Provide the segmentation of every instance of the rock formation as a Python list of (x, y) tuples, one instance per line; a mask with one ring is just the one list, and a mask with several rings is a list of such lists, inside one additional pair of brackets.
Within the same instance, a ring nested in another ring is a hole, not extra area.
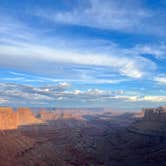
[(42, 121), (36, 118), (33, 114), (29, 108), (18, 108), (17, 114), (18, 114), (19, 121), (19, 125), (25, 125), (32, 124), (41, 123)]
[(166, 125), (165, 127), (166, 119), (166, 107), (160, 107), (156, 108), (149, 108), (143, 109), (144, 112), (144, 116), (133, 123), (129, 128), (129, 130), (135, 133), (137, 133), (143, 135), (149, 136), (151, 139), (152, 137), (156, 139), (157, 138), (160, 142), (160, 139), (164, 138), (165, 140), (166, 136)]
[(1, 130), (10, 129), (16, 129), (19, 124), (19, 122), (18, 115), (14, 112), (12, 108), (8, 107), (0, 107), (0, 128)]
[(166, 121), (166, 107), (159, 107), (157, 108), (148, 108), (144, 109), (144, 120), (153, 121)]
[(42, 123), (42, 120), (36, 118), (33, 114), (29, 108), (19, 108), (15, 113), (12, 108), (8, 107), (0, 107), (0, 130), (4, 130), (17, 129), (18, 127), (19, 126), (24, 125), (35, 124)]

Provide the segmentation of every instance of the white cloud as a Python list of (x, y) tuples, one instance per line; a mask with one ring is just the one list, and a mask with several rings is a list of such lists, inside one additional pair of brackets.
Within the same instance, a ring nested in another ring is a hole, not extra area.
[(166, 96), (155, 96), (147, 95), (143, 96), (139, 95), (126, 95), (127, 93), (122, 90), (118, 90), (110, 91), (112, 90), (93, 89), (89, 89), (85, 90), (75, 89), (71, 90), (69, 87), (65, 86), (65, 89), (60, 83), (58, 84), (49, 86), (37, 87), (29, 86), (25, 85), (11, 84), (1, 83), (0, 86), (0, 105), (2, 105), (6, 103), (9, 105), (21, 106), (30, 105), (40, 106), (40, 104), (48, 106), (49, 105), (55, 105), (60, 102), (60, 103), (64, 105), (68, 104), (68, 107), (70, 104), (74, 105), (78, 105), (82, 103), (82, 102), (90, 104), (97, 102), (96, 104), (98, 105), (102, 105), (103, 103), (107, 103), (107, 105), (112, 102), (115, 103), (119, 104), (125, 102), (133, 103), (138, 102), (142, 102), (161, 103), (166, 102)]
[(125, 96), (116, 96), (113, 98), (118, 99), (122, 99), (126, 101), (133, 102), (141, 102), (139, 101), (148, 102), (156, 102), (154, 103), (166, 102), (166, 96), (149, 96), (151, 95), (143, 96), (135, 96), (137, 95), (133, 96), (127, 96), (123, 95)]
[(66, 82), (61, 82), (60, 84), (59, 82), (58, 88), (60, 88), (65, 89), (70, 87), (70, 84)]
[(53, 86), (35, 87), (31, 86), (5, 83), (0, 83), (0, 103), (2, 106), (4, 102), (5, 104), (7, 101), (9, 105), (27, 105), (25, 104), (39, 106), (41, 102), (43, 105), (44, 103), (48, 106), (50, 104), (54, 104), (55, 106), (55, 102), (62, 102), (69, 101), (73, 102), (74, 101), (81, 102), (82, 100), (87, 101), (93, 100), (93, 101), (97, 99), (98, 100), (106, 97), (107, 99), (111, 94), (112, 96), (112, 92), (105, 92), (101, 90), (97, 89), (90, 89), (86, 91), (76, 90), (70, 91), (72, 90), (68, 90), (69, 86), (68, 83), (63, 82), (65, 83), (60, 83)]
[(135, 47), (135, 51), (138, 51), (139, 54), (152, 54), (150, 55), (157, 57), (155, 58), (164, 59), (166, 58), (166, 45), (162, 43), (161, 44), (145, 45), (138, 45)]
[[(43, 35), (42, 32), (38, 33), (37, 29), (33, 29), (28, 27), (19, 21), (15, 23), (15, 19), (9, 18), (11, 19), (3, 19), (0, 23), (2, 29), (0, 29), (0, 34), (3, 36), (0, 40), (0, 58), (1, 56), (0, 66), (3, 68), (9, 68), (21, 70), (33, 73), (37, 73), (55, 75), (58, 73), (62, 72), (62, 74), (67, 73), (66, 76), (71, 75), (76, 76), (76, 74), (81, 77), (81, 73), (78, 71), (71, 72), (61, 69), (62, 68), (67, 65), (89, 66), (93, 68), (97, 67), (101, 67), (105, 68), (105, 71), (109, 70), (114, 73), (133, 78), (140, 78), (146, 75), (149, 71), (152, 72), (156, 67), (155, 63), (148, 59), (141, 57), (140, 54), (142, 53), (141, 48), (139, 51), (134, 47), (126, 49), (122, 48), (115, 44), (109, 41), (91, 40), (83, 40), (75, 41), (72, 39), (59, 39), (55, 34), (55, 37), (51, 37)], [(86, 77), (91, 77), (90, 72), (84, 74), (82, 81), (87, 81), (99, 83), (115, 83), (123, 81), (125, 79), (95, 79), (93, 75), (92, 80)], [(90, 8), (100, 8), (98, 1), (92, 1), (92, 6), (87, 10), (93, 10)], [(69, 45), (68, 43), (73, 43), (73, 46)], [(61, 67), (57, 67), (57, 64), (61, 65)], [(147, 70), (146, 66), (149, 66)], [(102, 11), (100, 13), (102, 16)], [(101, 71), (97, 72), (100, 73)]]
[[(11, 67), (32, 69), (35, 68), (35, 64), (40, 66), (40, 64), (44, 66), (45, 64), (48, 68), (51, 64), (52, 68), (55, 63), (59, 63), (70, 64), (81, 65), (98, 66), (109, 67), (115, 71), (119, 72), (122, 76), (123, 75), (134, 78), (138, 78), (142, 77), (146, 73), (144, 70), (146, 65), (148, 64), (150, 70), (154, 68), (155, 64), (151, 62), (151, 61), (140, 56), (135, 56), (130, 54), (130, 51), (128, 55), (124, 54), (123, 53), (123, 49), (117, 48), (113, 48), (115, 52), (109, 53), (104, 53), (100, 52), (98, 53), (89, 51), (89, 53), (87, 53), (82, 50), (79, 51), (81, 52), (74, 51), (69, 49), (63, 50), (51, 48), (47, 46), (43, 46), (39, 45), (23, 43), (24, 42), (18, 42), (17, 44), (13, 45), (0, 45), (0, 51), (1, 61), (0, 63), (2, 67)], [(8, 60), (10, 59), (11, 61)]]
[[(116, 30), (124, 32), (141, 33), (154, 33), (154, 32), (159, 35), (164, 33), (164, 27), (160, 21), (159, 22), (160, 19), (156, 20), (158, 21), (158, 26), (154, 23), (154, 17), (161, 17), (162, 15), (149, 9), (145, 8), (141, 2), (142, 1), (137, 1), (133, 0), (133, 1), (128, 0), (124, 2), (120, 0), (115, 1), (113, 0), (105, 0), (101, 2), (100, 0), (87, 0), (85, 5), (83, 5), (80, 1), (80, 6), (76, 6), (71, 9), (73, 10), (62, 11), (58, 10), (58, 11), (47, 9), (39, 9), (35, 11), (35, 15), (54, 22), (59, 22), (67, 24), (87, 26), (89, 27), (93, 27), (101, 29), (107, 29)], [(160, 28), (158, 28), (159, 25)]]
[(3, 104), (8, 103), (8, 100), (0, 97), (0, 104)]
[(166, 96), (144, 96), (143, 100), (146, 101), (159, 102), (166, 102)]
[(157, 76), (159, 77), (155, 77), (154, 80), (155, 81), (160, 84), (166, 85), (166, 76)]

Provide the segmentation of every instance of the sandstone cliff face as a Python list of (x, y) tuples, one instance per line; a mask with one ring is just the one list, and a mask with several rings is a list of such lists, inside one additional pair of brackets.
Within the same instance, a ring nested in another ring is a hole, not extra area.
[(18, 108), (17, 114), (18, 114), (19, 121), (19, 125), (25, 125), (32, 124), (41, 123), (42, 121), (36, 118), (35, 117), (29, 108)]
[(0, 130), (7, 130), (16, 129), (19, 127), (17, 126), (26, 125), (42, 123), (42, 120), (36, 118), (33, 114), (29, 108), (19, 108), (15, 113), (12, 108), (8, 107), (0, 107)]
[(16, 112), (14, 112), (12, 108), (8, 107), (1, 107), (0, 110), (0, 128), (1, 130), (10, 129), (8, 130), (12, 129), (16, 129), (19, 124), (18, 116)]

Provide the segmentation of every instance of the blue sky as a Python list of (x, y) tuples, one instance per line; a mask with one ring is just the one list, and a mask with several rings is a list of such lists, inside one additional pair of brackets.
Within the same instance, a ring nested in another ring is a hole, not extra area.
[(119, 110), (138, 110), (144, 107), (149, 107), (162, 105), (166, 104), (166, 67), (165, 69), (166, 58), (165, 54), (166, 50), (166, 23), (165, 19), (166, 13), (166, 2), (163, 0), (138, 0), (102, 0), (102, 4), (100, 0), (57, 0), (11, 0), (1, 0), (0, 5), (0, 88), (0, 105), (48, 107), (48, 106), (67, 107), (109, 107)]

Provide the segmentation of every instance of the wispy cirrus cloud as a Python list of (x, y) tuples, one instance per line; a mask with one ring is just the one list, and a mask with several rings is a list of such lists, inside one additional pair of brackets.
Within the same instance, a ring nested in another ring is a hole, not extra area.
[[(71, 65), (74, 74), (80, 76), (84, 75), (76, 69), (75, 71), (73, 66), (88, 66), (94, 69), (98, 67), (102, 67), (105, 68), (105, 71), (110, 70), (114, 73), (131, 78), (137, 79), (145, 76), (150, 70), (150, 73), (156, 69), (156, 64), (150, 60), (141, 56), (142, 49), (133, 47), (125, 49), (121, 47), (114, 43), (110, 43), (110, 41), (92, 40), (86, 39), (78, 41), (72, 41), (73, 45), (71, 44), (67, 46), (72, 39), (60, 39), (56, 36), (53, 37), (47, 36), (42, 31), (39, 33), (34, 27), (33, 29), (27, 26), (21, 21), (16, 21), (10, 17), (8, 20), (2, 19), (1, 24), (0, 34), (5, 37), (0, 38), (0, 53), (1, 59), (0, 63), (1, 67), (22, 70), (29, 72), (40, 73), (54, 75), (58, 73), (62, 73), (62, 76), (66, 71), (66, 76), (72, 75), (65, 69), (61, 69), (63, 68), (61, 64), (66, 67)], [(93, 77), (89, 71), (86, 75), (87, 80), (87, 75), (92, 78), (89, 82), (94, 80), (99, 83), (105, 81), (109, 83), (120, 82), (125, 79), (121, 79), (107, 80), (105, 79), (99, 80)], [(39, 40), (38, 38), (42, 39), (44, 40)], [(146, 67), (148, 64), (148, 70)], [(92, 45), (91, 47), (88, 45)], [(85, 78), (79, 80), (85, 79)]]
[[(149, 70), (155, 70), (155, 64), (149, 60), (138, 55), (139, 54), (132, 55), (133, 51), (122, 49), (118, 47), (110, 46), (110, 53), (103, 51), (98, 52), (94, 52), (93, 49), (85, 52), (82, 50), (71, 50), (67, 48), (63, 50), (57, 48), (53, 48), (46, 45), (42, 45), (27, 43), (26, 42), (14, 41), (15, 42), (10, 41), (8, 44), (4, 44), (0, 45), (1, 63), (0, 61), (1, 66), (10, 67), (31, 69), (31, 70), (35, 69), (35, 63), (38, 68), (42, 68), (44, 65), (48, 68), (50, 73), (51, 68), (54, 70), (53, 66), (57, 63), (69, 64), (78, 65), (92, 66), (96, 67), (99, 66), (108, 67), (112, 70), (126, 76), (134, 78), (138, 78), (143, 77), (146, 72), (144, 69), (147, 64), (149, 64)], [(9, 58), (12, 61), (8, 61)], [(14, 61), (16, 63), (10, 63)], [(19, 63), (16, 62), (19, 60)]]
[(165, 59), (166, 57), (166, 44), (164, 43), (160, 43), (162, 44), (157, 44), (141, 45), (137, 45), (135, 48), (135, 50), (142, 54), (149, 54), (159, 59)]
[[(111, 30), (116, 30), (122, 32), (137, 33), (146, 34), (161, 35), (165, 34), (164, 30), (165, 26), (162, 21), (164, 17), (161, 10), (161, 12), (152, 10), (147, 8), (143, 5), (143, 1), (138, 1), (134, 0), (132, 1), (128, 0), (124, 2), (121, 0), (113, 1), (115, 0), (104, 0), (101, 4), (100, 0), (86, 0), (85, 3), (80, 3), (80, 5), (72, 6), (71, 10), (63, 11), (39, 8), (38, 10), (34, 11), (35, 15), (50, 21), (57, 23), (69, 24), (74, 25), (85, 26), (95, 28)], [(158, 20), (154, 21), (153, 17), (158, 17)], [(155, 21), (159, 22), (157, 25)]]

